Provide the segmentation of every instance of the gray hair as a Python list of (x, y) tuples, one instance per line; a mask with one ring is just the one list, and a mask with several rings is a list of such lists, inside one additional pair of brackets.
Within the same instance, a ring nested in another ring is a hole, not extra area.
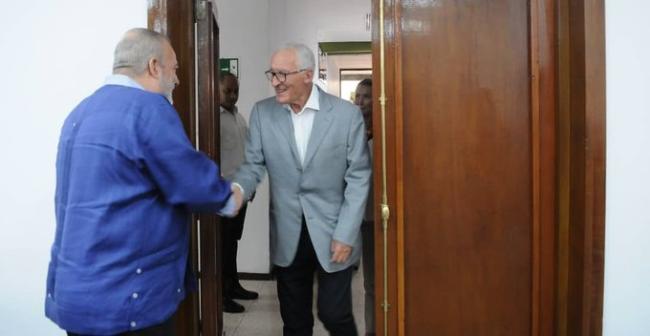
[(306, 69), (314, 71), (315, 67), (315, 59), (314, 54), (310, 48), (303, 44), (297, 43), (288, 43), (277, 49), (274, 53), (283, 50), (291, 50), (295, 51), (299, 69)]
[(170, 43), (167, 37), (157, 32), (142, 28), (134, 28), (127, 31), (114, 50), (113, 73), (123, 69), (135, 75), (142, 75), (147, 69), (148, 63), (150, 59), (155, 58), (162, 61), (164, 51), (163, 47), (165, 43)]

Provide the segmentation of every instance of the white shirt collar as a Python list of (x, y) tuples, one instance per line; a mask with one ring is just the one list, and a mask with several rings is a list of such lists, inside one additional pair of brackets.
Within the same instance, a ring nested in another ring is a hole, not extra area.
[(144, 90), (144, 88), (138, 83), (134, 80), (128, 76), (121, 74), (114, 74), (107, 76), (104, 83), (106, 85), (117, 85), (129, 87)]

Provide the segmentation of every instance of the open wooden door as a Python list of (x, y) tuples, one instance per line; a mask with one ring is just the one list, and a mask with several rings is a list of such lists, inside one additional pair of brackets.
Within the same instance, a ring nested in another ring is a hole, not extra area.
[(387, 218), (376, 223), (376, 262), (377, 332), (382, 335), (599, 335), (602, 315), (602, 247), (604, 227), (604, 103), (604, 38), (602, 1), (560, 0), (423, 1), (377, 0), (373, 6), (373, 85), (375, 130), (375, 204), (386, 204), (377, 208), (375, 218)]
[[(152, 0), (149, 4), (149, 28), (161, 32), (170, 38), (179, 63), (178, 76), (181, 84), (174, 90), (174, 104), (184, 125), (188, 136), (198, 149), (204, 152), (214, 160), (219, 162), (219, 127), (218, 108), (219, 104), (217, 87), (218, 79), (218, 67), (215, 63), (218, 59), (218, 29), (211, 2), (202, 0), (186, 1)], [(195, 216), (192, 223), (191, 247), (189, 264), (198, 281), (197, 291), (188, 294), (176, 314), (176, 335), (220, 335), (222, 327), (220, 263), (219, 219), (215, 214)]]

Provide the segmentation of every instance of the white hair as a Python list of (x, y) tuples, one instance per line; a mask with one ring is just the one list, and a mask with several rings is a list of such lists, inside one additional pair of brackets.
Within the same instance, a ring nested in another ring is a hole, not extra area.
[(170, 43), (167, 37), (157, 32), (143, 28), (133, 28), (126, 32), (123, 37), (117, 45), (114, 52), (113, 71), (114, 73), (119, 70), (125, 70), (135, 75), (140, 75), (146, 71), (150, 59), (155, 58), (162, 61), (164, 51), (163, 46), (165, 42)]
[(287, 43), (275, 50), (274, 54), (280, 51), (285, 50), (294, 50), (297, 60), (299, 69), (302, 70), (304, 69), (314, 71), (315, 69), (315, 59), (314, 54), (310, 48), (303, 44), (299, 43)]

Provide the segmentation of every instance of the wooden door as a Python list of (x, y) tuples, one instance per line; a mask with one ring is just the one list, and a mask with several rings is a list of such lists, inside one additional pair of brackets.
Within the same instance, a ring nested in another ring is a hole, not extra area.
[[(202, 0), (181, 1), (155, 0), (149, 2), (149, 27), (168, 36), (176, 53), (179, 64), (178, 75), (181, 84), (174, 90), (174, 104), (184, 125), (188, 136), (198, 149), (204, 152), (215, 161), (219, 162), (219, 125), (218, 110), (219, 102), (217, 86), (218, 80), (218, 67), (215, 63), (218, 59), (218, 27), (211, 2)], [(220, 335), (222, 330), (220, 261), (219, 221), (217, 215), (201, 215), (193, 217), (189, 262), (192, 272), (198, 281), (196, 292), (190, 292), (177, 311), (175, 320), (177, 335)]]
[[(584, 100), (569, 110), (559, 108), (563, 99), (557, 83), (584, 88), (587, 78), (592, 89), (604, 89), (603, 78), (590, 77), (590, 71), (604, 74), (604, 64), (589, 64), (592, 68), (575, 69), (577, 77), (568, 78), (558, 71), (562, 64), (590, 58), (584, 46), (562, 60), (558, 47), (566, 37), (577, 43), (585, 40), (584, 30), (560, 35), (558, 24), (583, 16), (583, 29), (593, 20), (584, 18), (585, 8), (600, 9), (592, 4), (563, 16), (557, 0), (423, 1), (378, 0), (374, 4), (373, 55), (374, 83), (374, 118), (385, 122), (375, 123), (374, 133), (386, 142), (375, 141), (375, 186), (385, 186), (387, 206), (375, 215), (389, 214), (384, 232), (381, 222), (376, 223), (377, 317), (379, 334), (397, 335), (555, 335), (566, 313), (567, 296), (559, 296), (558, 288), (575, 288), (597, 299), (594, 305), (576, 305), (578, 316), (596, 316), (603, 296), (598, 281), (591, 283), (565, 275), (582, 268), (587, 264), (561, 265), (562, 253), (580, 254), (579, 263), (603, 250), (573, 251), (566, 245), (570, 240), (558, 224), (559, 196), (567, 185), (558, 184), (558, 176), (570, 176), (568, 186), (582, 186), (586, 178), (594, 189), (575, 189), (595, 205), (574, 204), (577, 213), (591, 211), (590, 220), (597, 216), (594, 228), (576, 221), (571, 230), (586, 232), (605, 225), (598, 216), (603, 209), (604, 173), (592, 169), (603, 165), (604, 135), (598, 127), (576, 134), (568, 143), (560, 139), (562, 126), (574, 127), (579, 120), (601, 126), (604, 105), (594, 105), (592, 112), (586, 112)], [(560, 167), (558, 157), (568, 149), (581, 158), (573, 167)], [(578, 149), (575, 145), (593, 142), (598, 158)], [(590, 46), (594, 52), (604, 52), (604, 45), (596, 43)], [(382, 204), (382, 193), (376, 192), (375, 203)], [(570, 322), (565, 323), (596, 323), (597, 319)]]
[[(219, 131), (220, 127), (218, 85), (219, 68), (217, 63), (219, 58), (219, 31), (215, 15), (213, 13), (213, 4), (208, 1), (198, 1), (196, 9), (196, 47), (198, 106), (198, 148), (214, 160), (220, 163), (220, 140)], [(220, 223), (218, 216), (214, 215), (203, 214), (199, 216), (200, 262), (199, 276), (200, 282), (200, 335), (221, 335), (222, 327), (221, 258), (219, 227)]]

